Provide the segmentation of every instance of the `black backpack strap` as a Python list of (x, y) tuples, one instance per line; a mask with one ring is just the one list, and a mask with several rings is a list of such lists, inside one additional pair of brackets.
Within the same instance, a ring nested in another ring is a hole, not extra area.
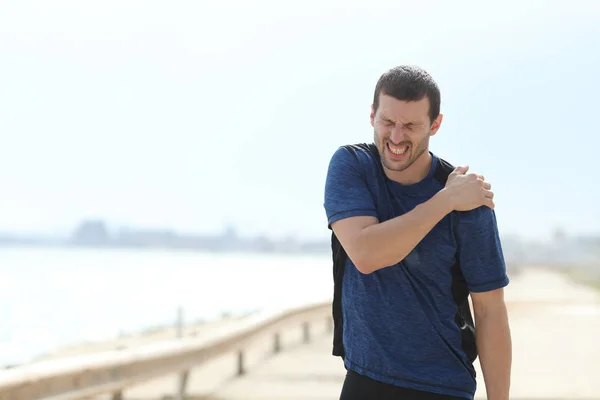
[[(347, 258), (347, 254), (333, 231), (331, 237), (331, 243), (333, 267), (333, 275), (334, 289), (332, 305), (333, 329), (334, 327), (333, 338), (333, 346), (332, 355), (341, 357), (343, 360), (345, 357), (345, 352), (343, 344), (343, 330), (342, 299), (342, 282)], [(364, 144), (357, 144), (353, 145), (346, 145), (343, 147), (356, 157), (356, 150), (361, 149), (368, 149), (368, 145)]]
[[(333, 348), (332, 355), (339, 356), (344, 360), (345, 354), (343, 343), (343, 335), (342, 296), (342, 284), (347, 258), (347, 254), (333, 231), (332, 230), (331, 241), (333, 268), (334, 292), (332, 306), (332, 312), (334, 328), (333, 337)], [(379, 153), (374, 143), (361, 143), (342, 146), (357, 158), (356, 151), (362, 150), (371, 152), (375, 160), (379, 160)]]
[(453, 171), (455, 167), (446, 161), (440, 158), (438, 158), (438, 163), (435, 171), (434, 172), (434, 178), (440, 182), (441, 183), (445, 185), (449, 175)]
[[(466, 353), (468, 358), (472, 362), (477, 358), (477, 352), (475, 338), (475, 329), (472, 315), (468, 300), (469, 292), (466, 282), (461, 270), (459, 256), (457, 253), (455, 263), (452, 268), (452, 279), (451, 290), (453, 298), (457, 306), (457, 312), (455, 315), (455, 323), (461, 328), (462, 342), (462, 347)], [(433, 177), (445, 185), (450, 174), (454, 170), (454, 166), (442, 159), (438, 159), (438, 164)]]
[(342, 282), (346, 263), (347, 255), (341, 244), (332, 230), (331, 240), (333, 269), (334, 290), (332, 306), (333, 326), (333, 348), (332, 355), (342, 357), (344, 360), (345, 354), (343, 343), (343, 323), (341, 298), (342, 294)]

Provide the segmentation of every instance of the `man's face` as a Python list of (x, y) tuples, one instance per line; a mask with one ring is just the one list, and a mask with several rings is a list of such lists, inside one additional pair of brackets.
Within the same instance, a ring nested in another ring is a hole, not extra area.
[(381, 93), (379, 99), (379, 105), (376, 112), (371, 111), (371, 123), (374, 129), (374, 140), (380, 153), (384, 167), (390, 171), (400, 172), (406, 170), (429, 150), (429, 138), (437, 132), (442, 118), (441, 114), (432, 124), (429, 115), (429, 101), (427, 97), (418, 101), (402, 101)]

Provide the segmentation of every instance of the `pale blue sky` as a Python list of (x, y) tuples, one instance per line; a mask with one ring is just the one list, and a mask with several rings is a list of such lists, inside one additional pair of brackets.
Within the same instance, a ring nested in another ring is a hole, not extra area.
[(478, 1), (369, 2), (323, 1), (281, 5), (277, 2), (210, 1), (110, 1), (3, 1), (0, 5), (0, 181), (2, 185), (0, 230), (67, 232), (83, 217), (102, 217), (113, 223), (149, 227), (169, 227), (188, 232), (219, 232), (228, 220), (240, 225), (244, 233), (295, 234), (301, 237), (324, 238), (328, 235), (323, 207), (323, 185), (330, 156), (341, 144), (372, 140), (369, 112), (375, 80), (388, 68), (403, 63), (420, 64), (433, 75), (442, 89), (443, 126), (431, 143), (433, 151), (454, 164), (468, 164), (491, 180), (497, 196), (497, 212), (502, 233), (533, 237), (546, 234), (559, 224), (571, 232), (600, 233), (600, 202), (596, 167), (600, 133), (596, 121), (600, 83), (600, 6), (590, 1), (507, 1), (490, 4)]

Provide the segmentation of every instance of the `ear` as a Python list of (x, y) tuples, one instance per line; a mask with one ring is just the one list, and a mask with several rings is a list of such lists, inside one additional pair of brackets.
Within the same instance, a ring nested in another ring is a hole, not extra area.
[(375, 106), (371, 105), (371, 109), (370, 118), (371, 126), (374, 127), (374, 122), (375, 114), (374, 107)]
[(441, 114), (439, 114), (437, 118), (433, 121), (430, 133), (430, 136), (434, 136), (436, 134), (440, 127), (443, 119), (443, 115)]

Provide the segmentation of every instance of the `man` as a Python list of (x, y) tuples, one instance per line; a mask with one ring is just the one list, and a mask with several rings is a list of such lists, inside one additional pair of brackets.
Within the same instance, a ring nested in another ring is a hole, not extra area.
[[(340, 147), (332, 157), (327, 174), (324, 204), (330, 227), (347, 254), (342, 289), (344, 365), (348, 371), (341, 393), (341, 399), (472, 399), (477, 388), (473, 360), (479, 355), (489, 400), (508, 400), (509, 394), (512, 348), (503, 290), (508, 282), (494, 211), (493, 194), (482, 176), (467, 172), (469, 167), (456, 167), (444, 183), (435, 178), (437, 167), (444, 162), (429, 150), (429, 139), (437, 133), (442, 122), (439, 87), (427, 72), (415, 66), (399, 66), (383, 74), (376, 85), (370, 118), (374, 131), (374, 151), (368, 151), (364, 146)], [(458, 307), (456, 293), (462, 284), (465, 292), (464, 303), (470, 293), (475, 317), (475, 333), (465, 319), (457, 318)]]

